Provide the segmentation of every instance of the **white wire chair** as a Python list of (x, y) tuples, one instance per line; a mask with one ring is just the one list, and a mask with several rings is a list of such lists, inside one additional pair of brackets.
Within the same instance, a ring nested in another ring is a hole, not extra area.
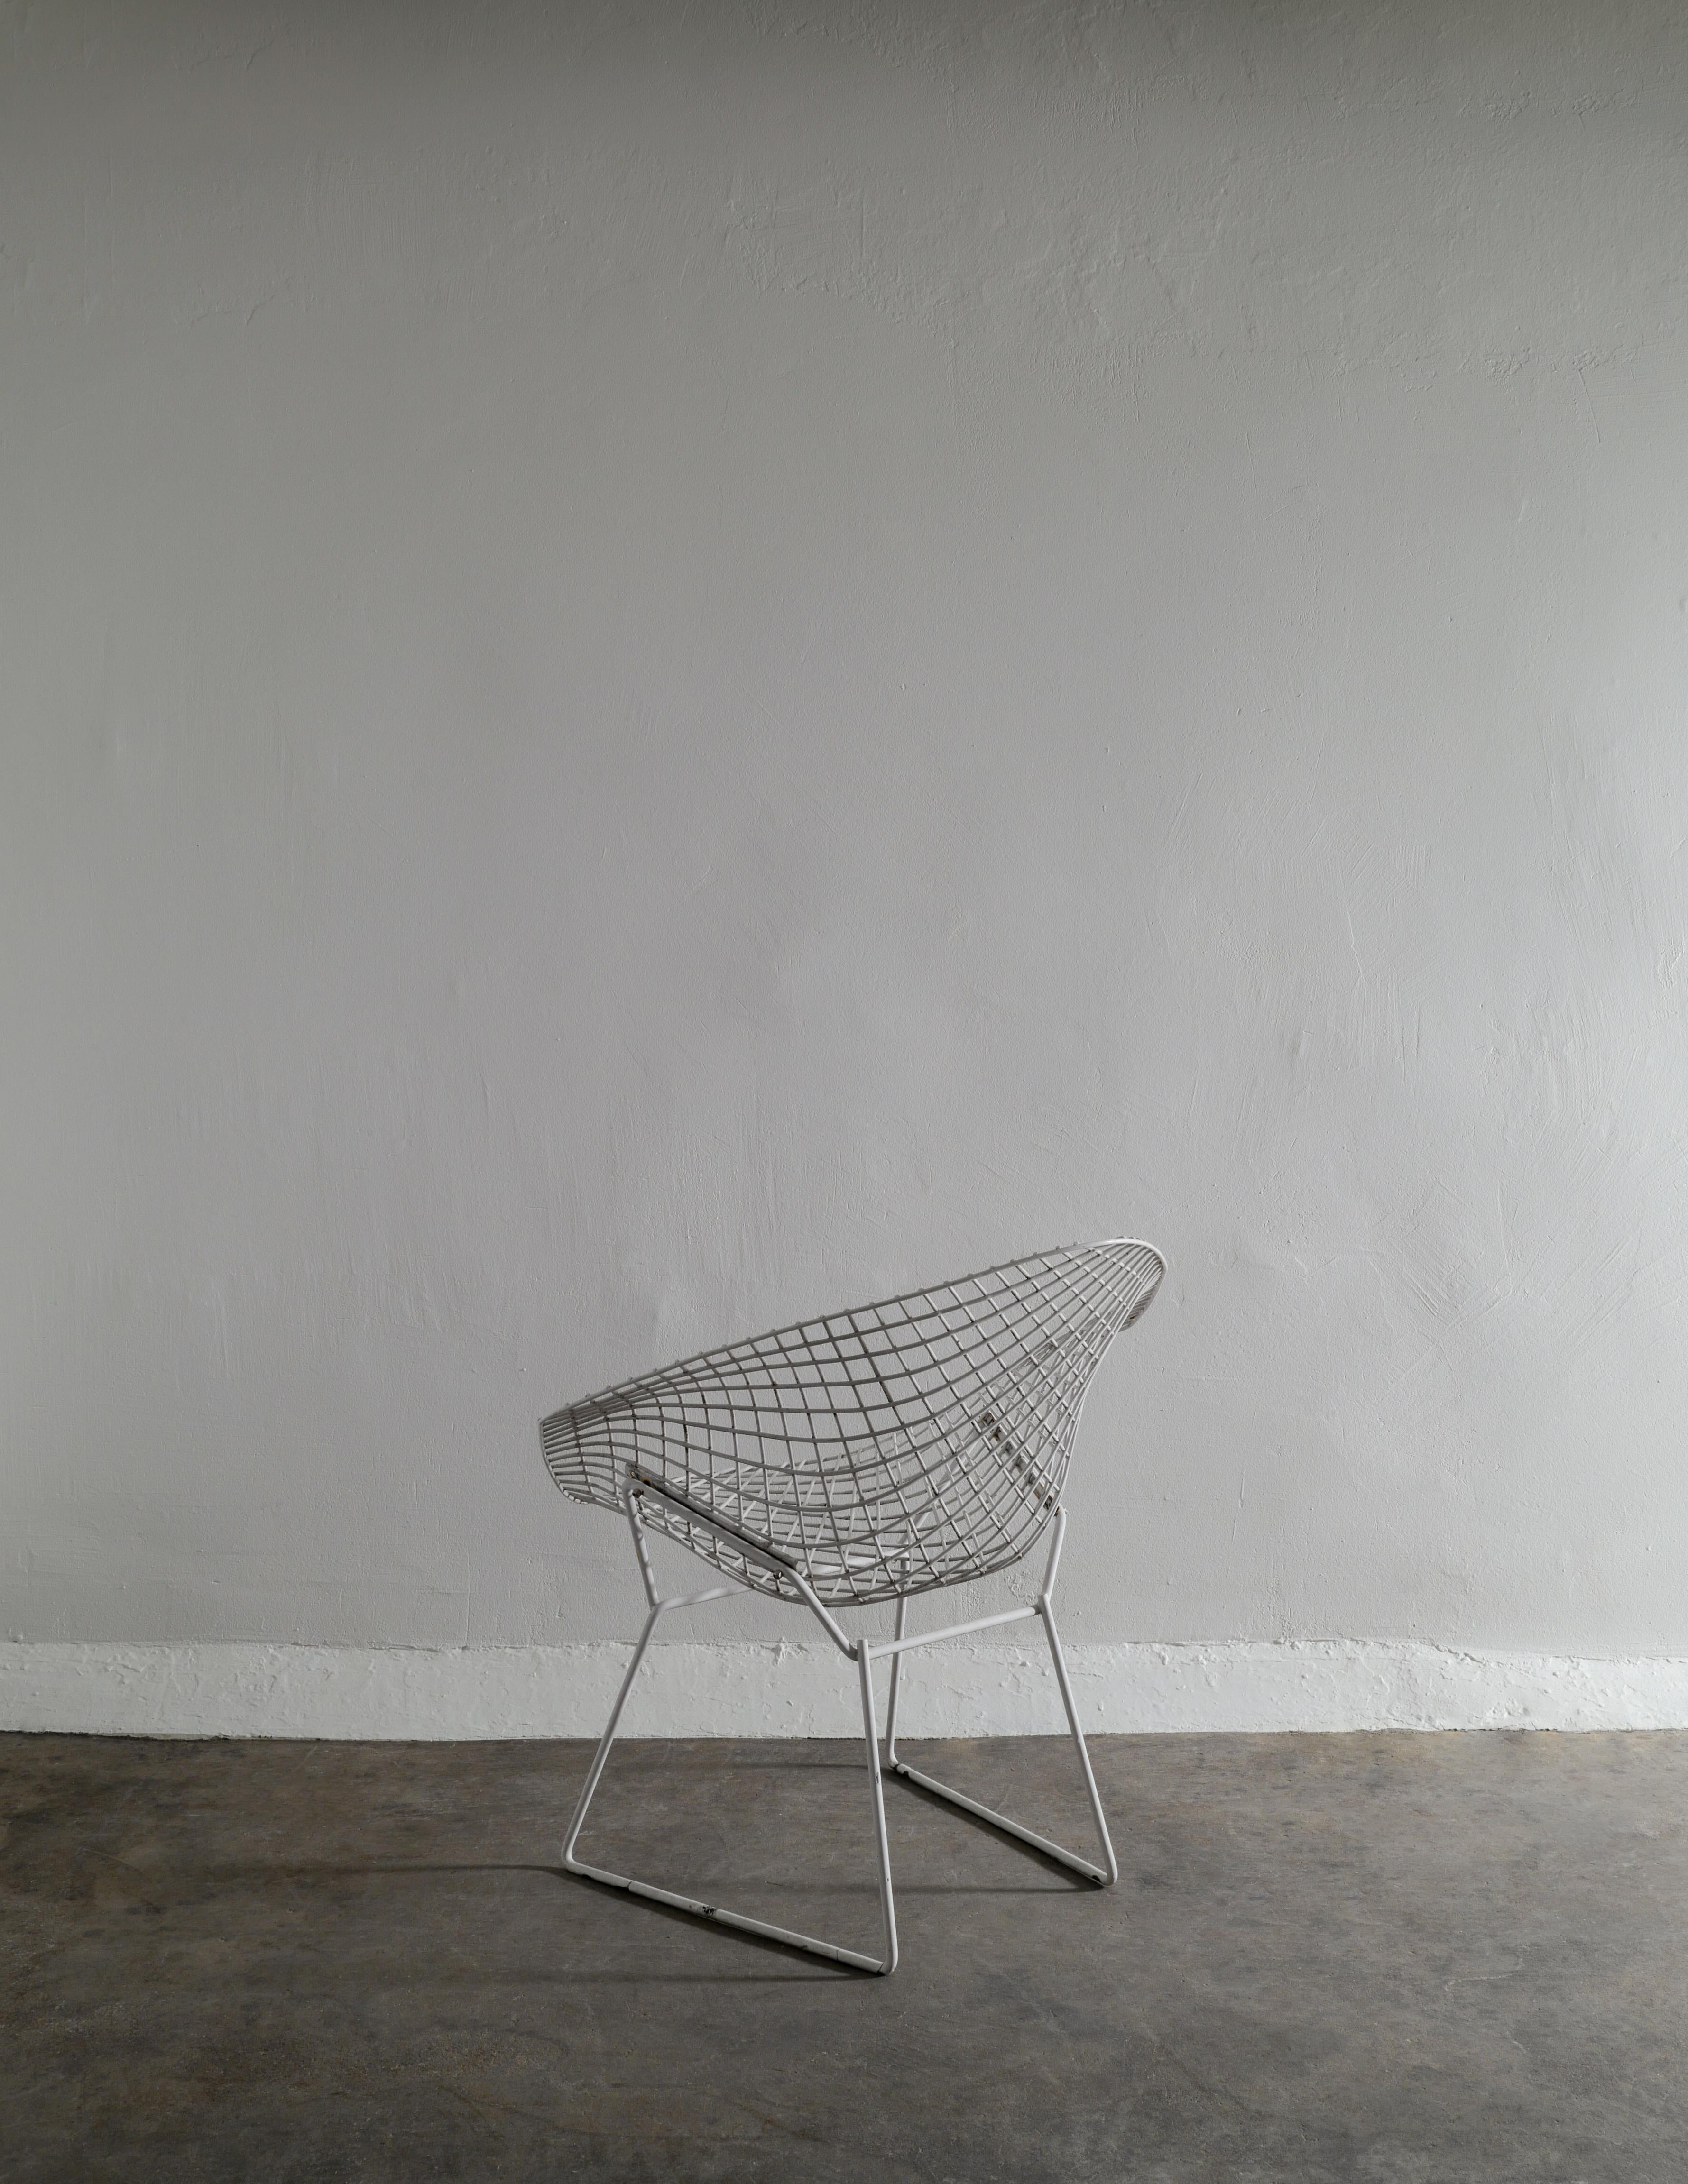
[[(564, 1868), (612, 1886), (864, 1970), (888, 1975), (898, 1955), (872, 1680), (873, 1663), (891, 1658), (884, 1766), (1104, 1886), (1119, 1873), (1076, 1708), (1050, 1602), (1067, 1521), (1060, 1500), (1084, 1392), (1109, 1342), (1149, 1306), (1165, 1267), (1149, 1244), (1121, 1240), (1054, 1250), (923, 1290), (765, 1334), (624, 1383), (552, 1414), (540, 1426), (545, 1462), (562, 1491), (626, 1516), (650, 1610), (577, 1804), (563, 1847)], [(885, 1940), (880, 1957), (846, 1948), (579, 1861), (573, 1854), (632, 1685), (661, 1616), (748, 1589), (807, 1607), (858, 1672)], [(1104, 1862), (1099, 1867), (926, 1775), (897, 1758), (895, 1723), (903, 1654), (923, 1645), (1035, 1616), (1044, 1629)], [(978, 1579), (1020, 1560), (1054, 1528), (1038, 1602), (909, 1636), (907, 1608), (914, 1596)], [(645, 1541), (647, 1529), (668, 1535), (733, 1581), (693, 1595), (660, 1596)], [(831, 1609), (895, 1600), (895, 1637), (876, 1643), (847, 1635)]]

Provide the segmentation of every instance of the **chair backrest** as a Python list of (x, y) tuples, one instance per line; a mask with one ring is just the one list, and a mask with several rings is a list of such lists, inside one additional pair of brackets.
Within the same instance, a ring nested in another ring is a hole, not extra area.
[[(562, 1490), (599, 1505), (621, 1507), (631, 1464), (742, 1531), (796, 1558), (823, 1598), (864, 1602), (961, 1581), (1019, 1560), (1048, 1523), (1063, 1488), (1083, 1393), (1109, 1342), (1147, 1308), (1165, 1270), (1159, 1252), (1140, 1240), (1121, 1240), (1051, 1251), (907, 1295), (772, 1332), (620, 1384), (549, 1417), (540, 1429), (546, 1463)], [(679, 1517), (662, 1518), (651, 1520), (757, 1590), (781, 1592), (782, 1582)]]

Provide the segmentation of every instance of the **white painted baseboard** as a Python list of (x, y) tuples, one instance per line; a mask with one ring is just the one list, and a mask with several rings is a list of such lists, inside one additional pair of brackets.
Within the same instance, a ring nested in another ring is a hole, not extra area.
[[(0, 1644), (0, 1730), (137, 1736), (438, 1740), (596, 1736), (606, 1718), (630, 1649), (608, 1641), (552, 1648), (380, 1649), (251, 1644)], [(1234, 1642), (1070, 1646), (1067, 1651), (1082, 1721), (1096, 1732), (1281, 1731), (1529, 1728), (1569, 1730), (1688, 1727), (1688, 1658), (1662, 1658), (1607, 1660), (1352, 1641)], [(860, 1733), (857, 1680), (830, 1646), (674, 1643), (653, 1645), (624, 1719), (629, 1736), (848, 1736)], [(957, 1644), (920, 1658), (905, 1685), (903, 1724), (909, 1736), (1054, 1733), (1063, 1726), (1057, 1690), (1041, 1649)]]

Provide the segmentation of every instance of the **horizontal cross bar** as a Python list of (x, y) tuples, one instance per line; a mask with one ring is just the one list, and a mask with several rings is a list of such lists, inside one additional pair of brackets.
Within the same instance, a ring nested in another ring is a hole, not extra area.
[(868, 1646), (869, 1658), (877, 1659), (975, 1631), (1038, 1616), (1042, 1612), (1041, 1605), (1019, 1608), (935, 1630), (928, 1632)]

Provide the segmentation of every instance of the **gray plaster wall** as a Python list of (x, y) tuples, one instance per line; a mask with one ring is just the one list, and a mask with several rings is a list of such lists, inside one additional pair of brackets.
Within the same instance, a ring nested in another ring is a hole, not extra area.
[(517, 4), (5, 3), (0, 21), (0, 1637), (539, 1645), (628, 1635), (636, 1596), (616, 1524), (562, 1502), (540, 1469), (534, 1420), (562, 1400), (719, 1339), (1074, 1237), (1144, 1234), (1172, 1262), (1163, 1297), (1097, 1384), (1073, 1479), (1063, 1617), (1069, 1637), (1410, 1640), (1590, 1654), (1688, 1650), (1688, 16), (1673, 0), (1473, 5)]

